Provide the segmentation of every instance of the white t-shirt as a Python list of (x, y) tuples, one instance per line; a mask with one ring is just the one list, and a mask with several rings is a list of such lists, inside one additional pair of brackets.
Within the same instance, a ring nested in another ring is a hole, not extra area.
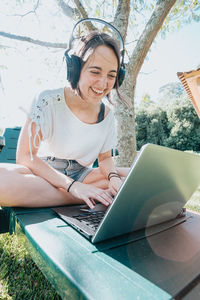
[[(39, 130), (41, 129), (43, 140), (47, 142), (48, 148), (48, 155), (63, 159), (70, 159), (78, 161), (82, 166), (91, 166), (101, 152), (103, 153), (112, 149), (115, 149), (117, 142), (113, 110), (109, 111), (103, 121), (95, 124), (88, 124), (83, 122), (76, 117), (65, 102), (64, 92), (64, 88), (54, 90), (46, 90), (35, 97), (30, 111), (29, 116), (32, 120), (29, 127), (29, 142), (31, 135), (31, 127), (33, 122), (37, 123), (36, 129), (35, 142), (37, 139)], [(32, 156), (32, 151), (30, 146), (31, 158)]]

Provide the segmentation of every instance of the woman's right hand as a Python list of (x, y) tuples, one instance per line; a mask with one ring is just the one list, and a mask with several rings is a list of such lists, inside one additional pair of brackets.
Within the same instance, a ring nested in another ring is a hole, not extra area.
[(102, 189), (96, 187), (90, 184), (85, 184), (77, 181), (73, 183), (74, 184), (70, 187), (70, 191), (69, 192), (75, 197), (82, 200), (92, 209), (94, 209), (95, 205), (95, 201), (93, 200), (96, 200), (105, 205), (106, 206), (110, 205), (112, 202), (112, 197), (109, 193), (109, 192)]

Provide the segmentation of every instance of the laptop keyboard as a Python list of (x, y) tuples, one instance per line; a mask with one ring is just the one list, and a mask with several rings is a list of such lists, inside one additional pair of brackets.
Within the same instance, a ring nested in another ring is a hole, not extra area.
[(85, 212), (73, 217), (74, 218), (88, 226), (94, 230), (96, 230), (97, 229), (99, 224), (103, 218), (105, 214), (105, 211), (96, 211), (92, 212)]

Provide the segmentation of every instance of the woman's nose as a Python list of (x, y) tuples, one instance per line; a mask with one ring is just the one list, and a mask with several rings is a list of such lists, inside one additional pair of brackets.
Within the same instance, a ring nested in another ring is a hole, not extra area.
[(107, 86), (108, 81), (107, 76), (101, 76), (98, 81), (99, 85), (100, 88), (105, 89)]

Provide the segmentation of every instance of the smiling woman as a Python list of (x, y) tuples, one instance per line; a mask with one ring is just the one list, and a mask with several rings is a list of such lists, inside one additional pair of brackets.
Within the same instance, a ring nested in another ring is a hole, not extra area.
[[(21, 131), (19, 139), (17, 154), (17, 165), (13, 166), (4, 164), (0, 165), (1, 186), (1, 196), (0, 205), (9, 206), (25, 206), (32, 207), (51, 206), (80, 203), (86, 203), (90, 208), (94, 208), (96, 200), (107, 206), (112, 202), (112, 196), (118, 192), (124, 178), (129, 170), (125, 168), (116, 168), (110, 152), (115, 148), (117, 140), (112, 109), (104, 103), (103, 99), (107, 98), (111, 102), (111, 92), (114, 87), (117, 91), (123, 80), (123, 57), (121, 58), (117, 42), (112, 37), (103, 33), (93, 32), (81, 38), (76, 49), (68, 49), (65, 53), (67, 68), (67, 77), (69, 84), (64, 87), (52, 90), (45, 90), (35, 97), (27, 120)], [(46, 157), (38, 157), (38, 149), (44, 140), (48, 146), (48, 151)], [(99, 167), (94, 169), (91, 166), (98, 157)], [(74, 52), (69, 57), (69, 50)], [(9, 182), (13, 182), (12, 187)]]
[[(113, 50), (105, 46), (98, 46), (95, 52), (92, 54), (84, 65), (81, 74), (79, 82), (79, 89), (82, 90), (82, 97), (88, 101), (91, 95), (91, 101), (99, 103), (99, 98), (108, 95), (114, 86), (116, 80), (116, 76), (118, 68), (118, 63), (117, 58)], [(88, 92), (86, 91), (88, 88)], [(96, 99), (95, 101), (95, 97), (97, 97)], [(84, 94), (85, 91), (85, 96)]]

